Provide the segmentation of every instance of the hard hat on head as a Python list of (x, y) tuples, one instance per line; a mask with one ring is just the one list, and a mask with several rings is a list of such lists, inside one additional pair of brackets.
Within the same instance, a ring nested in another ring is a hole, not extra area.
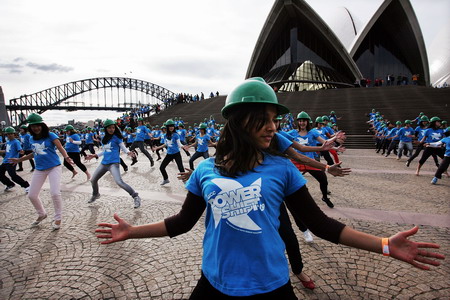
[(289, 112), (288, 108), (278, 103), (277, 97), (274, 91), (271, 86), (266, 83), (263, 78), (259, 77), (255, 77), (253, 78), (249, 78), (232, 90), (230, 94), (226, 97), (225, 105), (222, 109), (221, 113), (224, 118), (228, 119), (231, 108), (240, 105), (238, 104), (249, 103), (272, 104), (277, 107), (278, 114), (285, 114)]
[(441, 121), (442, 125), (447, 124), (447, 121), (445, 120), (443, 120)]
[(317, 123), (323, 123), (323, 121), (322, 116), (321, 118), (320, 116), (316, 118), (315, 121)]
[(172, 119), (168, 119), (165, 123), (165, 126), (174, 126), (175, 124), (175, 123)]
[(439, 117), (435, 116), (431, 118), (430, 121), (430, 122), (441, 121), (441, 119)]
[(325, 121), (329, 121), (329, 120), (328, 116), (324, 115), (323, 117), (322, 115), (322, 120)]
[(450, 127), (447, 127), (445, 131), (446, 132), (450, 132)]
[(396, 125), (402, 125), (402, 122), (400, 121), (396, 121)]
[(67, 125), (64, 130), (66, 131), (73, 130), (74, 130), (74, 127), (71, 125)]
[(419, 115), (422, 116), (425, 114), (422, 112), (420, 112)]
[(26, 129), (29, 128), (25, 125), (21, 125), (20, 128), (22, 129)]
[(136, 120), (139, 121), (143, 121), (143, 119), (144, 118), (140, 117)]
[(27, 117), (27, 122), (29, 125), (38, 124), (44, 123), (42, 118), (39, 114), (33, 113)]
[(411, 124), (411, 120), (405, 120), (405, 124)]
[(335, 111), (331, 111), (330, 114), (333, 115), (335, 114)]
[(423, 122), (429, 122), (429, 118), (428, 117), (424, 115), (424, 116), (421, 117), (420, 121)]
[(283, 120), (283, 116), (282, 115), (278, 115), (276, 118), (277, 121), (279, 121)]
[(199, 125), (199, 129), (207, 129), (207, 124), (206, 123), (202, 123)]
[(12, 127), (8, 127), (6, 128), (5, 128), (4, 132), (7, 134), (15, 133), (15, 129)]
[(162, 128), (160, 129), (166, 129), (166, 126), (164, 125), (160, 127)]
[(111, 125), (115, 125), (116, 124), (115, 121), (108, 119), (104, 121), (103, 126), (105, 128)]
[(311, 120), (310, 116), (304, 111), (300, 112), (297, 116), (297, 120), (302, 119), (306, 119)]

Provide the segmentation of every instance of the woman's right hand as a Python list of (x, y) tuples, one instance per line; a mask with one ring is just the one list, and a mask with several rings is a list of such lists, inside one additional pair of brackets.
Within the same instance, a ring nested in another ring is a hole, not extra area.
[(89, 154), (91, 155), (87, 155), (85, 158), (86, 161), (89, 161), (93, 158), (97, 157), (96, 154)]
[(100, 239), (108, 239), (100, 242), (102, 244), (108, 244), (121, 241), (127, 240), (130, 236), (130, 231), (131, 225), (124, 220), (119, 217), (117, 213), (114, 213), (114, 219), (119, 223), (117, 224), (101, 223), (97, 225), (100, 227), (106, 227), (112, 229), (96, 229), (95, 232), (98, 233), (104, 233), (96, 236), (96, 237)]

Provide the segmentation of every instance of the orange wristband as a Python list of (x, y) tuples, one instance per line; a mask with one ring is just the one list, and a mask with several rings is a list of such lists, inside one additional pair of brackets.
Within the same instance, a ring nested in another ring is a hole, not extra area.
[(326, 165), (325, 170), (325, 172), (329, 172), (329, 170), (330, 166), (328, 165)]
[(387, 238), (382, 238), (382, 252), (384, 256), (390, 256), (389, 245), (389, 239)]

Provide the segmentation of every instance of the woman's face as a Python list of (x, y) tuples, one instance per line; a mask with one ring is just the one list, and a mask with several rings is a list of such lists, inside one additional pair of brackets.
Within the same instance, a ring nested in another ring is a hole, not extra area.
[(304, 119), (299, 119), (298, 121), (298, 125), (301, 130), (302, 128), (302, 130), (306, 128), (309, 121), (310, 120)]
[(276, 128), (277, 108), (273, 105), (266, 105), (266, 118), (267, 120), (260, 130), (255, 129), (250, 132), (250, 133), (256, 143), (258, 148), (262, 149), (266, 149), (269, 147), (272, 140), (275, 134), (277, 127)]
[(106, 126), (106, 130), (109, 135), (113, 135), (115, 131), (115, 126), (113, 123), (111, 126), (110, 124), (107, 128)]
[(167, 129), (171, 132), (173, 132), (175, 129), (175, 127), (173, 126), (167, 126)]
[(39, 124), (32, 124), (31, 126), (30, 124), (31, 132), (32, 130), (35, 135), (40, 135), (42, 131), (42, 126)]

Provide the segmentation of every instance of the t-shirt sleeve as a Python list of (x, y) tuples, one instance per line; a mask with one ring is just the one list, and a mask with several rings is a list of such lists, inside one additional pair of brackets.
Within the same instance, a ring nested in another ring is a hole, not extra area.
[(286, 160), (286, 164), (285, 166), (287, 179), (286, 177), (286, 182), (284, 194), (286, 195), (290, 195), (292, 194), (301, 188), (306, 185), (307, 181), (294, 165), (287, 158)]
[(49, 136), (50, 140), (52, 141), (56, 139), (58, 139), (58, 137), (55, 133), (51, 132), (50, 131)]
[(201, 181), (200, 182), (201, 177), (202, 163), (205, 161), (202, 161), (197, 167), (191, 175), (185, 186), (188, 191), (198, 196), (202, 196), (202, 192)]
[(291, 145), (292, 147), (293, 142), (285, 137), (283, 134), (277, 133), (276, 134), (278, 145), (278, 150), (282, 153), (284, 153)]

